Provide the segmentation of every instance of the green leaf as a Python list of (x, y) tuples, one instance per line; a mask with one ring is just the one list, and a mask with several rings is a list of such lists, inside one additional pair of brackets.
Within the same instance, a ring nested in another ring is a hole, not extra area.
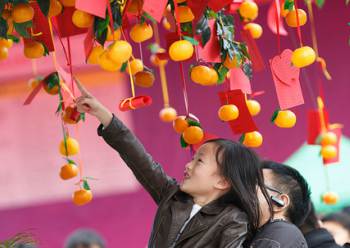
[(157, 23), (157, 21), (151, 16), (146, 12), (143, 12), (142, 17), (149, 20), (153, 23)]
[(76, 165), (75, 161), (72, 160), (68, 158), (64, 158), (69, 164), (73, 164)]
[(120, 72), (125, 72), (128, 65), (128, 62), (127, 61), (123, 63), (121, 67)]
[(214, 68), (218, 74), (218, 82), (216, 83), (220, 84), (223, 83), (225, 79), (227, 74), (229, 71), (229, 69), (225, 67), (222, 63), (216, 63), (214, 66)]
[(245, 134), (242, 134), (239, 139), (239, 142), (242, 143), (243, 143), (245, 138)]
[(294, 0), (285, 0), (284, 7), (285, 10), (289, 10), (289, 11), (293, 10), (294, 4)]
[(199, 44), (197, 40), (195, 38), (187, 36), (183, 36), (183, 39), (188, 41), (193, 45), (198, 45)]
[(59, 76), (57, 72), (54, 72), (50, 74), (45, 78), (45, 83), (47, 84), (49, 89), (52, 89), (54, 86), (59, 85), (59, 80), (60, 82)]
[(94, 18), (94, 32), (97, 42), (103, 46), (107, 38), (109, 21), (109, 15), (106, 15), (106, 18), (104, 19), (97, 17)]
[(86, 190), (91, 190), (91, 189), (86, 179), (84, 179), (83, 182), (83, 188)]
[(87, 120), (86, 119), (86, 117), (85, 113), (81, 113), (80, 115), (80, 119), (83, 121)]
[(270, 123), (274, 123), (274, 122), (277, 117), (280, 110), (281, 109), (276, 109), (278, 110), (275, 110), (272, 116), (270, 121), (272, 122)]
[[(116, 29), (122, 26), (122, 21), (121, 4), (120, 6), (119, 1), (115, 1), (111, 2), (111, 7), (114, 24), (113, 22), (113, 28)], [(107, 15), (108, 17), (108, 12)]]
[(203, 16), (198, 22), (196, 25), (196, 34), (202, 35), (201, 36), (201, 41), (203, 46), (207, 45), (206, 44), (209, 40), (211, 35), (211, 31), (208, 24), (208, 20), (204, 14)]
[(14, 23), (14, 27), (18, 34), (20, 34), (22, 37), (26, 38), (30, 38), (31, 36), (28, 32), (28, 28), (32, 27), (32, 21), (27, 21), (29, 22), (19, 23)]
[(253, 71), (252, 68), (252, 64), (249, 62), (247, 62), (243, 64), (242, 69), (246, 76), (251, 80), (252, 80)]
[(189, 118), (187, 119), (186, 119), (190, 127), (191, 126), (196, 126), (201, 127), (201, 124), (199, 122)]
[(180, 135), (180, 143), (182, 148), (186, 148), (188, 145), (185, 141), (182, 135)]
[(55, 114), (58, 114), (62, 112), (62, 102), (60, 101), (57, 108), (55, 112)]
[(20, 41), (20, 39), (16, 36), (12, 35), (8, 35), (7, 38), (10, 39), (15, 43), (19, 43)]
[(0, 37), (7, 38), (7, 34), (8, 26), (7, 22), (4, 18), (0, 17)]
[(320, 8), (322, 8), (325, 2), (325, 0), (315, 0), (316, 5)]
[(50, 1), (46, 0), (37, 0), (39, 6), (42, 13), (46, 16), (48, 16), (48, 14), (50, 6)]
[(181, 23), (180, 28), (181, 26), (181, 31), (183, 34), (192, 35), (193, 35), (192, 22), (187, 22), (185, 23)]

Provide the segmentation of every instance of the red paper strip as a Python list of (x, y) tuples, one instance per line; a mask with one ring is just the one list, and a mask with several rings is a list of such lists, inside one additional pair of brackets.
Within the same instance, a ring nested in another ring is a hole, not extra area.
[[(211, 35), (209, 40), (203, 48), (201, 44), (199, 45), (198, 46), (198, 55), (199, 59), (201, 59), (207, 62), (221, 63), (220, 50), (220, 45), (216, 35)], [(215, 20), (209, 20), (208, 26), (210, 27), (211, 33), (211, 34), (215, 34), (216, 32), (215, 24)]]
[(35, 97), (39, 92), (40, 90), (43, 86), (43, 81), (39, 81), (41, 82), (33, 89), (24, 102), (23, 105), (27, 105), (31, 104), (31, 103)]
[(62, 38), (66, 37), (80, 34), (88, 32), (86, 28), (79, 28), (74, 25), (72, 21), (72, 16), (76, 8), (72, 7), (65, 7), (63, 13), (55, 17), (55, 23), (57, 24), (57, 28), (60, 36)]
[(49, 52), (55, 51), (54, 50), (54, 46), (52, 37), (49, 24), (48, 22), (48, 18), (44, 16), (44, 15), (41, 11), (39, 6), (38, 3), (34, 1), (30, 3), (33, 9), (34, 9), (33, 26), (32, 30), (34, 38), (35, 40), (40, 42), (44, 44), (47, 48)]
[(144, 0), (143, 8), (143, 12), (144, 10), (146, 12), (151, 16), (158, 22), (160, 22), (162, 18), (167, 2), (167, 0)]
[(234, 68), (230, 70), (230, 90), (240, 89), (243, 93), (250, 94), (251, 94), (252, 90), (251, 91), (251, 86), (249, 78), (245, 75), (241, 68)]
[(120, 111), (124, 111), (133, 110), (148, 106), (152, 104), (152, 98), (149, 96), (138, 96), (129, 98), (125, 99), (120, 102), (119, 107)]
[[(318, 138), (322, 131), (321, 124), (321, 119), (319, 110), (309, 110), (307, 114), (307, 126), (308, 134), (307, 143), (311, 145), (316, 145), (317, 138)], [(325, 109), (324, 112), (324, 116), (326, 125), (328, 126), (328, 113)]]
[(245, 96), (241, 90), (230, 90), (232, 91), (220, 92), (219, 93), (220, 100), (222, 105), (229, 104), (234, 104), (239, 110), (239, 115), (237, 119), (233, 121), (230, 121), (229, 124), (234, 134), (241, 134), (258, 130), (257, 127), (250, 114), (246, 104)]
[(93, 27), (90, 27), (88, 30), (87, 34), (84, 40), (84, 47), (85, 57), (85, 61), (87, 61), (90, 54), (93, 48), (94, 44), (94, 40)]
[[(268, 26), (273, 33), (276, 34), (277, 34), (276, 16), (275, 6), (274, 5), (274, 1), (272, 1), (267, 13), (267, 22)], [(285, 28), (283, 23), (282, 18), (278, 18), (279, 22), (278, 23), (279, 30), (279, 34), (283, 36), (287, 36), (288, 34), (288, 33)]]
[(191, 9), (192, 12), (195, 17), (193, 21), (193, 25), (195, 26), (196, 24), (202, 16), (207, 6), (209, 0), (187, 0), (187, 4)]
[(233, 0), (209, 0), (208, 5), (210, 8), (216, 12), (217, 12), (223, 8), (233, 2), (231, 1)]
[(173, 42), (174, 42), (180, 39), (180, 36), (176, 33), (178, 32), (172, 32), (170, 33), (166, 33), (165, 37), (166, 41), (166, 50), (169, 50), (169, 48)]
[(228, 13), (232, 14), (236, 14), (237, 10), (238, 10), (240, 5), (243, 1), (244, 0), (233, 0), (228, 9)]
[(303, 96), (299, 80), (299, 75), (300, 69), (292, 66), (291, 63), (291, 59), (292, 51), (286, 48), (281, 55), (276, 56), (270, 60), (270, 65), (273, 79), (275, 86), (278, 99), (281, 110), (287, 109), (303, 104), (304, 102)]
[(337, 149), (338, 152), (336, 157), (332, 159), (324, 159), (323, 161), (324, 165), (328, 165), (332, 163), (335, 163), (339, 162), (340, 156), (340, 146), (341, 140), (342, 128), (340, 127), (332, 130), (328, 130), (336, 134), (337, 138), (337, 144), (335, 145)]
[(265, 64), (263, 60), (262, 56), (258, 47), (256, 43), (255, 39), (253, 39), (249, 30), (242, 30), (241, 32), (242, 38), (245, 42), (247, 44), (248, 48), (252, 63), (253, 69), (253, 70), (257, 72), (261, 71), (265, 69)]
[(107, 1), (109, 0), (76, 0), (75, 4), (75, 8), (83, 11), (95, 16), (98, 16), (104, 19), (105, 19), (107, 5)]

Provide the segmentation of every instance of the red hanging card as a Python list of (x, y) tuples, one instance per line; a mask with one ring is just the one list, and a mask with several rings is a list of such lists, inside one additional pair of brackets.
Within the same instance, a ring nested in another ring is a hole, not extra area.
[(75, 4), (75, 8), (83, 11), (95, 16), (98, 16), (104, 19), (105, 19), (106, 14), (107, 2), (109, 0), (76, 0)]
[(201, 44), (197, 46), (198, 48), (198, 55), (199, 59), (201, 59), (207, 62), (221, 63), (220, 50), (220, 45), (216, 35), (212, 35), (216, 33), (215, 20), (209, 20), (208, 27), (209, 25), (211, 32), (212, 36), (211, 34), (209, 41), (208, 41), (203, 48)]
[(60, 37), (62, 38), (70, 36), (78, 35), (79, 34), (86, 33), (88, 29), (84, 28), (79, 28), (74, 25), (72, 21), (72, 16), (76, 8), (72, 7), (65, 7), (63, 13), (55, 17), (55, 21)]
[(54, 46), (52, 37), (49, 24), (48, 19), (41, 11), (39, 6), (37, 2), (30, 2), (31, 5), (34, 10), (33, 25), (32, 31), (35, 40), (40, 42), (44, 44), (50, 52), (54, 51)]
[(232, 91), (220, 92), (219, 93), (220, 100), (222, 105), (229, 104), (234, 104), (239, 110), (239, 115), (237, 119), (233, 121), (230, 121), (229, 124), (234, 134), (240, 134), (248, 132), (257, 131), (257, 127), (250, 114), (246, 104), (245, 96), (241, 90), (230, 90)]
[(193, 25), (195, 25), (202, 16), (207, 6), (209, 0), (187, 0), (187, 4), (191, 9), (191, 10), (195, 17), (193, 21)]
[(243, 93), (247, 94), (251, 94), (251, 86), (249, 78), (245, 75), (241, 68), (234, 68), (230, 70), (230, 90), (240, 89)]
[(324, 159), (323, 161), (324, 165), (328, 165), (332, 163), (336, 163), (339, 162), (340, 158), (340, 147), (341, 139), (342, 129), (343, 128), (339, 127), (331, 130), (328, 130), (336, 134), (337, 138), (337, 144), (335, 145), (337, 149), (337, 156), (335, 158), (331, 159)]
[[(307, 126), (308, 134), (307, 143), (311, 145), (315, 145), (318, 138), (322, 131), (321, 124), (321, 119), (319, 110), (309, 110), (307, 114)], [(328, 126), (328, 113), (325, 109), (324, 112), (323, 116), (324, 115), (326, 126)]]
[(232, 0), (209, 0), (208, 4), (208, 8), (209, 7), (216, 12), (217, 12), (231, 3), (232, 3)]
[(180, 39), (179, 34), (178, 36), (177, 32), (173, 32), (169, 33), (166, 33), (165, 37), (166, 41), (166, 50), (168, 50), (171, 44), (176, 41)]
[(253, 39), (249, 30), (242, 30), (241, 34), (244, 41), (247, 44), (250, 56), (252, 62), (253, 70), (257, 72), (261, 71), (265, 69), (265, 64), (263, 60), (262, 56), (258, 47), (256, 43), (255, 39)]
[(235, 14), (239, 8), (240, 4), (244, 1), (242, 0), (233, 0), (228, 9), (228, 13), (233, 14)]
[(144, 0), (143, 9), (143, 11), (147, 12), (150, 16), (151, 16), (158, 22), (160, 22), (162, 18), (165, 8), (167, 4), (167, 0)]
[(94, 44), (94, 38), (93, 29), (94, 28), (90, 27), (84, 40), (84, 47), (85, 57), (86, 61), (87, 61), (90, 54), (93, 48)]
[(299, 77), (300, 69), (295, 67), (291, 65), (291, 59), (292, 51), (286, 48), (281, 55), (274, 56), (270, 61), (270, 65), (273, 79), (275, 86), (278, 99), (281, 110), (287, 109), (303, 104), (304, 102), (303, 96), (300, 84)]
[[(268, 10), (267, 17), (267, 22), (268, 26), (273, 33), (276, 34), (277, 34), (276, 17), (276, 13), (274, 3), (274, 1), (273, 0)], [(287, 36), (288, 34), (288, 33), (284, 27), (284, 25), (282, 19), (283, 18), (279, 18), (279, 34), (283, 36)]]

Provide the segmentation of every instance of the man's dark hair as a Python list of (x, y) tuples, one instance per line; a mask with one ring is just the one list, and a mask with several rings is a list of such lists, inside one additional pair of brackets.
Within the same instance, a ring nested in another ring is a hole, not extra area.
[(65, 244), (65, 248), (76, 248), (78, 247), (89, 248), (93, 245), (97, 245), (101, 248), (105, 248), (105, 242), (101, 237), (101, 236), (94, 231), (93, 230), (85, 229), (78, 229), (69, 236)]
[(319, 219), (317, 215), (315, 210), (314, 205), (311, 201), (310, 204), (310, 210), (304, 222), (300, 227), (301, 230), (304, 235), (309, 232), (316, 229), (320, 228), (319, 221)]
[(350, 233), (350, 217), (347, 213), (341, 212), (336, 212), (338, 213), (333, 213), (325, 216), (325, 217), (322, 218), (322, 222), (335, 222), (339, 224), (349, 231)]
[(311, 192), (308, 184), (304, 177), (295, 169), (289, 166), (275, 162), (271, 161), (262, 161), (262, 169), (271, 169), (275, 179), (276, 179), (273, 186), (280, 191), (288, 195), (290, 199), (290, 204), (287, 210), (287, 216), (290, 221), (297, 226), (303, 224), (310, 210), (310, 196)]

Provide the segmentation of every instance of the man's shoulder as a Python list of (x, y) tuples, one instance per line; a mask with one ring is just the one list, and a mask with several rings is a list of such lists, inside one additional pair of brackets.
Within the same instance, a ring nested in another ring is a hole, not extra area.
[(266, 247), (277, 248), (281, 247), (288, 248), (286, 247), (300, 248), (307, 247), (305, 239), (300, 230), (294, 225), (288, 222), (281, 220), (275, 220), (266, 224), (262, 227), (259, 230), (256, 234), (251, 243), (251, 248)]

